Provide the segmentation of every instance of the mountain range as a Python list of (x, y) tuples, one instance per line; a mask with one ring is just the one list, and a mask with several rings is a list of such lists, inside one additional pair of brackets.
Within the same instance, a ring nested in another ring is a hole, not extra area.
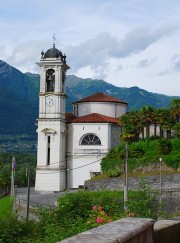
[[(24, 134), (35, 135), (36, 128), (35, 123), (38, 116), (39, 82), (40, 78), (39, 74), (23, 73), (5, 62), (0, 60), (0, 112), (1, 116), (0, 123), (0, 134)], [(136, 87), (126, 88), (117, 87), (109, 83), (102, 80), (84, 79), (71, 75), (67, 75), (66, 88), (67, 100), (66, 105), (66, 109), (68, 112), (72, 111), (72, 102), (73, 102), (97, 92), (103, 92), (112, 96), (120, 99), (128, 103), (128, 111), (138, 109), (146, 105), (149, 105), (155, 108), (168, 107), (172, 99), (178, 98), (180, 97), (153, 93)]]

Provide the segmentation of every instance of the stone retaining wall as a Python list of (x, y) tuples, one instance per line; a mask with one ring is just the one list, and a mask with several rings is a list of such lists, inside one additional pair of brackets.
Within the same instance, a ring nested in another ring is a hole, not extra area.
[[(122, 177), (115, 177), (113, 178), (104, 179), (98, 180), (90, 180), (85, 182), (85, 187), (90, 190), (98, 190), (102, 189), (111, 190), (123, 190), (124, 186), (124, 181), (126, 180)], [(161, 187), (165, 189), (180, 188), (180, 174), (173, 174), (171, 175), (162, 175), (161, 178)], [(158, 175), (156, 176), (146, 176), (145, 178), (146, 182), (151, 188), (152, 189), (160, 189), (160, 176)], [(128, 184), (129, 190), (138, 190), (140, 181), (142, 177), (138, 176), (140, 177), (129, 177)]]
[[(158, 176), (149, 176), (145, 177), (145, 180), (152, 190), (156, 190), (159, 191), (159, 196), (157, 196), (157, 200), (160, 200), (160, 191), (161, 191), (161, 200), (162, 204), (163, 205), (162, 210), (166, 212), (167, 214), (172, 213), (180, 212), (180, 174), (173, 174), (171, 175), (162, 175), (161, 179), (162, 179), (161, 190), (160, 189), (160, 177)], [(85, 187), (90, 190), (97, 190), (95, 191), (102, 190), (123, 190), (124, 188), (124, 178), (122, 177), (115, 177), (117, 178), (112, 178), (97, 180), (90, 180), (85, 182)], [(131, 190), (138, 190), (139, 188), (139, 184), (141, 180), (141, 177), (129, 177), (128, 184), (128, 189)]]

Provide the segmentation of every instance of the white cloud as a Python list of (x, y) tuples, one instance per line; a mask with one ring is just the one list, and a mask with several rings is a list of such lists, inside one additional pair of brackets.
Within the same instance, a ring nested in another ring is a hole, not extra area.
[(71, 59), (69, 60), (72, 62), (73, 68), (80, 68), (89, 65), (95, 66), (99, 64), (104, 63), (109, 58), (113, 57), (118, 58), (122, 58), (132, 54), (135, 54), (144, 50), (161, 39), (172, 34), (178, 28), (174, 25), (166, 25), (166, 27), (162, 26), (157, 29), (152, 29), (145, 27), (140, 27), (132, 30), (124, 36), (123, 40), (119, 40), (115, 37), (114, 37), (107, 33), (102, 33), (97, 36), (93, 39), (88, 40), (78, 45), (71, 46), (67, 46), (67, 51)]
[(48, 46), (48, 42), (45, 43), (45, 42), (41, 40), (29, 40), (17, 45), (11, 52), (7, 58), (6, 61), (13, 66), (17, 67), (19, 69), (23, 72), (38, 72), (39, 70), (36, 64), (40, 59), (41, 55), (40, 53), (43, 48), (42, 47), (42, 43), (46, 46)]
[(42, 49), (49, 49), (52, 45), (52, 36), (55, 31), (56, 35), (56, 46), (67, 53), (67, 61), (71, 68), (71, 73), (84, 77), (104, 79), (118, 86), (138, 86), (151, 91), (162, 92), (169, 94), (178, 94), (177, 86), (179, 81), (180, 59), (175, 56), (180, 54), (180, 43), (179, 45), (180, 33), (179, 27), (180, 19), (179, 11), (180, 5), (180, 1), (176, 0), (172, 2), (168, 0), (127, 0), (123, 1), (111, 0), (100, 1), (94, 0), (89, 1), (79, 0), (50, 0), (52, 1), (44, 0), (27, 0), (25, 5), (23, 0), (7, 0), (1, 2), (0, 30), (2, 34), (0, 41), (1, 54), (0, 58), (24, 72), (29, 71), (34, 72), (38, 72), (38, 68), (35, 63), (40, 60), (40, 53)]
[(145, 59), (141, 60), (137, 65), (137, 67), (144, 68), (145, 68), (149, 66), (157, 60), (155, 59), (151, 60)]

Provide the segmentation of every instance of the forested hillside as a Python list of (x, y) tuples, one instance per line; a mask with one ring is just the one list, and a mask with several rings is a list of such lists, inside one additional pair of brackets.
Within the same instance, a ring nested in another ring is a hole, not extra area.
[[(13, 134), (24, 134), (35, 135), (36, 128), (35, 123), (38, 116), (38, 104), (39, 82), (39, 75), (37, 74), (26, 73), (24, 74), (3, 61), (0, 61), (0, 110), (1, 114), (0, 125), (0, 134), (12, 135)], [(102, 80), (85, 79), (79, 78), (73, 75), (67, 75), (66, 91), (67, 97), (66, 107), (67, 111), (72, 111), (72, 103), (82, 98), (97, 92), (103, 92), (120, 99), (128, 103), (128, 110), (133, 110), (138, 109), (146, 105), (150, 105), (155, 108), (168, 107), (172, 99), (176, 98), (178, 97), (172, 97), (160, 94), (151, 93), (137, 87), (127, 88), (121, 88), (113, 85)]]

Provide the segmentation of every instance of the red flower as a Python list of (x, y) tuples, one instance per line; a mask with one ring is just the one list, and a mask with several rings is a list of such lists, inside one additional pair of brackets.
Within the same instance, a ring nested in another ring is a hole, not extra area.
[(96, 210), (96, 206), (94, 206), (93, 205), (92, 210)]
[(96, 220), (97, 223), (101, 223), (101, 218), (98, 217)]

